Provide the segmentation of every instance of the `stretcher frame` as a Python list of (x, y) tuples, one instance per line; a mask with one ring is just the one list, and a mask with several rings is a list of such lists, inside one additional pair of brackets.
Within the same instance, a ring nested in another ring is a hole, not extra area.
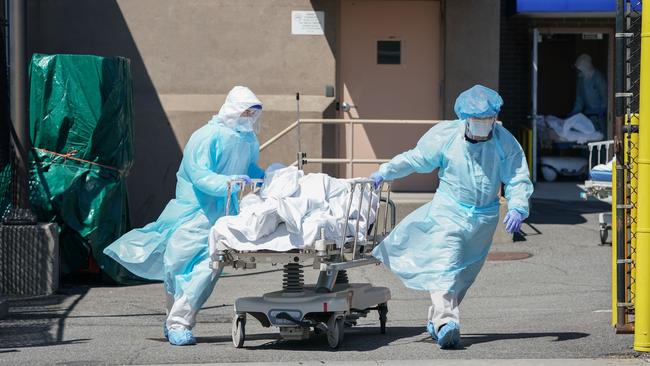
[[(259, 263), (273, 264), (284, 263), (283, 290), (264, 294), (260, 297), (246, 297), (236, 299), (232, 324), (232, 341), (236, 348), (243, 348), (247, 315), (254, 317), (265, 327), (279, 327), (281, 338), (289, 340), (309, 339), (312, 328), (315, 334), (325, 333), (330, 348), (338, 348), (343, 340), (345, 327), (356, 325), (357, 320), (375, 310), (379, 312), (380, 332), (385, 334), (388, 309), (387, 303), (391, 296), (389, 288), (377, 287), (367, 283), (350, 283), (347, 276), (347, 269), (381, 263), (370, 254), (374, 248), (394, 225), (395, 209), (390, 200), (390, 181), (375, 188), (373, 180), (363, 179), (349, 180), (351, 188), (344, 226), (347, 235), (355, 192), (359, 192), (358, 213), (366, 212), (367, 219), (374, 214), (375, 220), (373, 226), (361, 233), (359, 220), (353, 225), (354, 231), (351, 236), (346, 236), (343, 245), (338, 246), (334, 240), (326, 240), (324, 230), (320, 229), (320, 237), (307, 249), (297, 249), (286, 252), (219, 250), (212, 254), (211, 268), (218, 273), (226, 267), (245, 270), (256, 268)], [(239, 185), (237, 199), (241, 200), (245, 191), (257, 191), (262, 184), (263, 180), (254, 180), (249, 183), (239, 180), (229, 182), (226, 212), (230, 212), (232, 188)], [(319, 271), (318, 281), (312, 285), (305, 285), (302, 280), (302, 268), (309, 267), (309, 261), (312, 268)], [(375, 207), (371, 198), (365, 206), (363, 196), (366, 191), (377, 194), (378, 199)], [(378, 229), (381, 202), (386, 202), (381, 234)], [(387, 221), (389, 208), (391, 209), (391, 222)]]

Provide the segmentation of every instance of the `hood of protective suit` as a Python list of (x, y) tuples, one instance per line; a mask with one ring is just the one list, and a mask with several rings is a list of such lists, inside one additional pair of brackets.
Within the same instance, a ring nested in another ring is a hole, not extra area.
[(254, 106), (262, 106), (262, 103), (249, 88), (242, 86), (235, 86), (228, 94), (225, 101), (217, 115), (214, 116), (211, 122), (219, 123), (234, 130), (245, 132), (250, 131), (250, 125), (259, 123), (259, 114), (253, 122), (249, 119), (252, 117), (242, 118), (241, 115), (244, 111)]
[(592, 60), (590, 56), (586, 54), (582, 54), (576, 59), (575, 66), (579, 71), (588, 76), (590, 76), (593, 72), (594, 68), (592, 62)]

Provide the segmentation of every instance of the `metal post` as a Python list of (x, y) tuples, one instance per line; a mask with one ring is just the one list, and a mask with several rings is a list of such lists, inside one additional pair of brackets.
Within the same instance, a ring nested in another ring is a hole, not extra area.
[(615, 288), (616, 310), (612, 314), (617, 328), (621, 327), (626, 323), (625, 312), (626, 308), (622, 304), (626, 303), (625, 269), (625, 248), (626, 244), (625, 225), (625, 191), (623, 133), (625, 87), (625, 40), (624, 36), (625, 24), (625, 0), (617, 0), (615, 58), (615, 125), (613, 129), (614, 135), (614, 146), (616, 157), (615, 181), (616, 199), (613, 203), (615, 207), (615, 231), (612, 242), (613, 255), (615, 256), (615, 268), (612, 274), (615, 280)]
[[(10, 114), (15, 127), (17, 140), (13, 143), (16, 159), (15, 164), (14, 195), (13, 202), (14, 209), (20, 211), (26, 211), (24, 219), (31, 220), (29, 200), (27, 162), (28, 153), (30, 146), (28, 129), (27, 100), (27, 73), (26, 66), (27, 62), (26, 43), (26, 0), (10, 0), (9, 4), (10, 24), (9, 36), (10, 52), (10, 70), (9, 74), (10, 86)], [(12, 216), (22, 217), (24, 215), (14, 212)]]
[(642, 10), (640, 82), (639, 92), (640, 96), (639, 107), (639, 148), (638, 169), (639, 173), (638, 196), (637, 252), (636, 257), (636, 270), (635, 323), (634, 350), (644, 352), (650, 352), (650, 227), (650, 179), (650, 129), (648, 125), (650, 118), (650, 7), (644, 6)]
[(298, 153), (302, 153), (301, 144), (301, 131), (300, 120), (301, 116), (300, 105), (300, 95), (298, 91), (296, 94), (296, 110), (297, 116), (296, 114), (297, 129), (298, 139), (297, 137), (298, 149)]
[[(9, 98), (8, 91), (9, 83), (7, 77), (7, 58), (8, 46), (5, 35), (7, 34), (5, 24), (0, 24), (0, 38), (3, 42), (3, 50), (5, 51), (0, 54), (0, 63), (1, 67), (0, 74), (0, 117), (3, 121), (0, 122), (0, 169), (3, 169), (11, 160), (10, 146), (11, 142), (9, 127), (10, 121)], [(3, 4), (5, 8), (5, 19), (7, 15), (6, 0)]]
[(534, 29), (533, 34), (532, 78), (532, 89), (531, 93), (532, 99), (532, 109), (531, 113), (532, 117), (532, 129), (533, 133), (532, 142), (532, 161), (533, 159), (532, 179), (533, 183), (537, 183), (537, 170), (538, 164), (537, 153), (538, 155), (537, 143), (538, 133), (536, 124), (537, 112), (537, 99), (538, 77), (538, 46), (540, 34), (538, 29)]
[(354, 123), (351, 118), (349, 124), (350, 134), (349, 153), (349, 159), (347, 171), (347, 178), (352, 178), (353, 176), (354, 145)]

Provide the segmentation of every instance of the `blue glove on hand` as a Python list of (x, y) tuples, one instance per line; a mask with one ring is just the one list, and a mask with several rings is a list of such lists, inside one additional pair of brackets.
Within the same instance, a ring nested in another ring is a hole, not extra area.
[(523, 219), (522, 215), (516, 210), (509, 210), (503, 222), (505, 226), (506, 230), (509, 234), (514, 234), (515, 232), (519, 232)]
[(373, 172), (369, 177), (370, 180), (373, 180), (374, 184), (374, 188), (377, 189), (381, 185), (384, 180), (384, 177), (378, 172)]
[(252, 182), (251, 178), (247, 175), (233, 175), (231, 178), (234, 180), (243, 181), (244, 184), (247, 185), (251, 184)]

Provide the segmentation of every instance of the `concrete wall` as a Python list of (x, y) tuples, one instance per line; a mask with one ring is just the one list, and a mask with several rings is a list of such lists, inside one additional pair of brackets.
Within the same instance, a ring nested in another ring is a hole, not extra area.
[[(336, 74), (334, 47), (336, 40), (338, 2), (326, 0), (284, 0), (270, 1), (248, 0), (140, 0), (136, 1), (120, 0), (29, 0), (29, 39), (31, 52), (95, 54), (127, 57), (131, 59), (134, 80), (135, 138), (135, 165), (128, 179), (132, 222), (137, 227), (155, 219), (174, 192), (175, 174), (182, 155), (182, 150), (191, 133), (204, 124), (218, 110), (230, 88), (235, 85), (248, 85), (265, 104), (260, 140), (263, 142), (295, 120), (295, 92), (301, 92), (303, 118), (333, 117), (333, 99), (324, 97), (326, 85), (334, 85)], [(326, 36), (291, 36), (291, 10), (325, 10)], [(273, 161), (293, 162), (297, 149), (296, 134), (292, 133), (262, 154), (261, 166)], [(303, 145), (310, 156), (322, 156), (323, 133), (321, 127), (313, 126), (302, 130)]]
[(497, 90), (499, 78), (499, 48), (500, 0), (446, 0), (444, 8), (445, 36), (445, 48), (444, 117), (450, 119), (456, 118), (453, 108), (455, 100), (459, 93), (476, 84), (480, 84)]

